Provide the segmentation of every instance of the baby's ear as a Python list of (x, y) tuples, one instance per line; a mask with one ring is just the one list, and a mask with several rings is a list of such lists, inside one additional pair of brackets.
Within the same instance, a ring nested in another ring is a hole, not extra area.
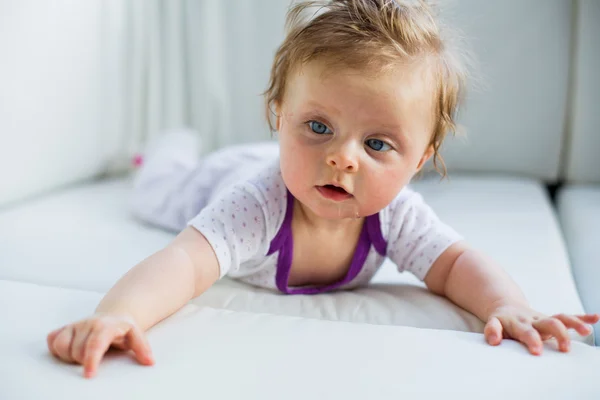
[(434, 155), (435, 151), (434, 147), (433, 145), (429, 145), (429, 146), (425, 151), (419, 162), (417, 166), (417, 171), (420, 171), (425, 163)]
[(281, 110), (281, 106), (278, 102), (274, 102), (273, 105), (273, 111), (275, 114), (276, 121), (275, 127), (278, 132), (280, 131), (282, 122)]

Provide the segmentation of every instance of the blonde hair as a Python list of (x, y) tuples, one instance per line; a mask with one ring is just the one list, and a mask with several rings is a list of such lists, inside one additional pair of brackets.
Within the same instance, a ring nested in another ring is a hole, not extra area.
[(432, 6), (423, 0), (406, 1), (398, 0), (334, 0), (330, 1), (307, 1), (293, 5), (288, 12), (286, 24), (287, 35), (275, 54), (268, 87), (264, 93), (267, 120), (271, 131), (276, 131), (272, 118), (272, 106), (283, 102), (288, 77), (295, 68), (315, 60), (324, 61), (328, 67), (339, 67), (345, 69), (380, 71), (391, 68), (399, 62), (426, 60), (436, 81), (435, 126), (430, 143), (434, 150), (433, 163), (436, 170), (444, 177), (447, 171), (439, 151), (447, 132), (457, 132), (456, 113), (464, 95), (467, 73), (459, 53), (451, 48), (441, 35), (440, 24), (436, 20)]

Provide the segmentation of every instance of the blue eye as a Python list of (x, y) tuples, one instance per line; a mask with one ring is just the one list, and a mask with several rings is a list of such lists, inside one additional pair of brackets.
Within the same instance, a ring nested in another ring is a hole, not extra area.
[(313, 132), (320, 135), (323, 134), (328, 134), (332, 133), (327, 126), (319, 122), (315, 121), (310, 121), (309, 124), (310, 127)]
[(379, 152), (383, 151), (387, 151), (391, 149), (391, 146), (384, 142), (380, 140), (376, 139), (368, 139), (365, 143), (372, 149)]

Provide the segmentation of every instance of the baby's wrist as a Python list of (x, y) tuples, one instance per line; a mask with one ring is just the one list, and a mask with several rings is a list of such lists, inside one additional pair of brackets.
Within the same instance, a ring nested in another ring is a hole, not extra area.
[(108, 317), (117, 318), (128, 322), (136, 326), (138, 323), (134, 315), (130, 312), (126, 310), (122, 309), (100, 308), (100, 307), (95, 310), (93, 317)]
[(529, 305), (526, 300), (522, 299), (517, 299), (510, 297), (504, 297), (495, 300), (491, 302), (485, 309), (484, 321), (486, 321), (492, 316), (496, 314), (499, 310), (507, 308), (520, 308), (524, 307), (529, 308)]

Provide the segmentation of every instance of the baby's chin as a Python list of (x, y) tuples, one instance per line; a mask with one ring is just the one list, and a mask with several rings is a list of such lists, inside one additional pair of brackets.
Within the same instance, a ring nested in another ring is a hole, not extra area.
[(370, 214), (365, 212), (362, 208), (354, 204), (348, 204), (340, 203), (338, 204), (331, 204), (323, 205), (321, 204), (315, 207), (311, 207), (311, 210), (317, 217), (329, 220), (339, 220), (356, 219), (364, 217)]
[(337, 202), (330, 200), (324, 199), (313, 191), (306, 193), (300, 192), (296, 198), (304, 210), (316, 217), (328, 220), (345, 220), (362, 218), (376, 213), (381, 210), (376, 208), (377, 204), (364, 204), (355, 197), (342, 201)]

